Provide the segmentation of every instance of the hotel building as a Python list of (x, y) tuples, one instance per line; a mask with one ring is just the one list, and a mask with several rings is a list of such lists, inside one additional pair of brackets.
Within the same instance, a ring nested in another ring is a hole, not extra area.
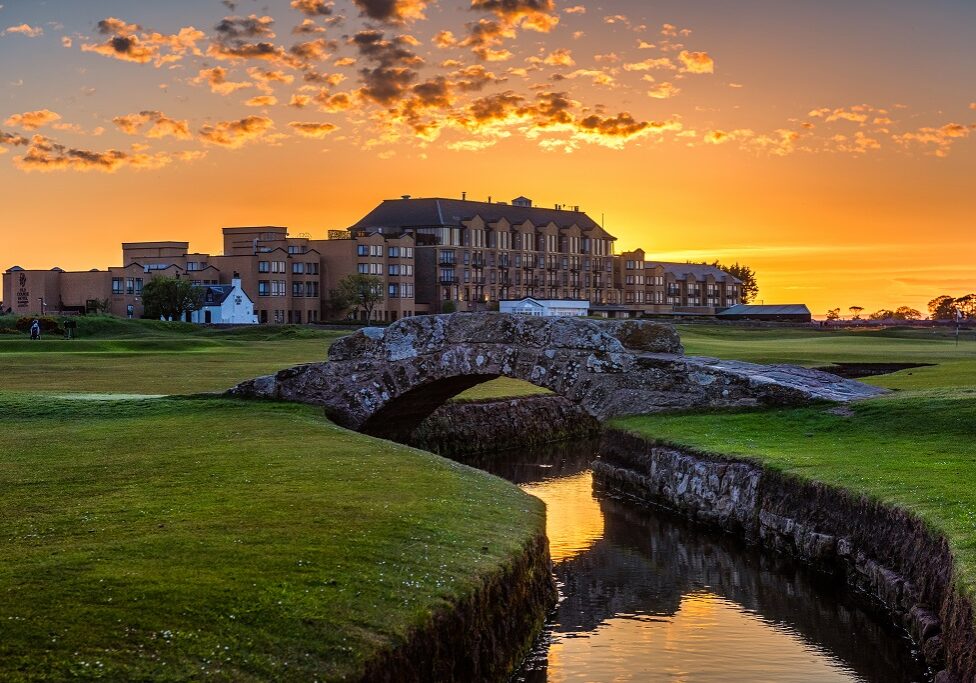
[(538, 208), (525, 196), (506, 202), (404, 197), (383, 202), (347, 230), (329, 230), (328, 239), (289, 236), (287, 228), (278, 226), (232, 227), (223, 228), (223, 254), (193, 253), (188, 242), (175, 241), (122, 243), (122, 266), (82, 272), (12, 268), (3, 273), (4, 309), (20, 314), (93, 311), (108, 303), (108, 312), (125, 318), (143, 315), (141, 296), (145, 283), (158, 276), (187, 278), (199, 285), (230, 284), (236, 277), (253, 304), (259, 323), (311, 323), (338, 317), (343, 312), (332, 310), (331, 293), (343, 278), (354, 273), (376, 276), (382, 283), (383, 298), (373, 310), (373, 321), (393, 321), (401, 317), (447, 310), (474, 311), (496, 309), (499, 301), (526, 298), (588, 301), (591, 314), (629, 318), (645, 314), (709, 314), (741, 302), (741, 282), (713, 266), (650, 261), (641, 249), (613, 255), (615, 238), (577, 207)]

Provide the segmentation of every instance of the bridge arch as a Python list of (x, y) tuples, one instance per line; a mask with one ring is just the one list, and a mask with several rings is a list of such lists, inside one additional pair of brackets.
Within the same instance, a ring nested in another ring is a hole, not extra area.
[(342, 426), (394, 439), (403, 436), (450, 398), (477, 384), (502, 376), (523, 380), (550, 390), (572, 402), (598, 420), (623, 415), (695, 408), (770, 405), (797, 405), (816, 400), (846, 401), (876, 395), (884, 390), (826, 373), (792, 366), (767, 366), (684, 355), (679, 337), (671, 325), (644, 320), (603, 321), (575, 318), (548, 318), (486, 313), (421, 316), (403, 319), (386, 328), (366, 328), (334, 342), (326, 362), (303, 365), (243, 383), (228, 392), (233, 395), (291, 400), (323, 406), (328, 416)]

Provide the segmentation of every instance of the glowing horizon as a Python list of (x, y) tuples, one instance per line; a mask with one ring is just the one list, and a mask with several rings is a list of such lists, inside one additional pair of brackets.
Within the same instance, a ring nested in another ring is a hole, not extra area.
[(976, 85), (971, 74), (976, 6), (961, 0), (931, 2), (789, 3), (767, 0), (640, 3), (539, 0), (300, 0), (145, 3), (0, 0), (0, 178), (5, 191), (2, 270), (13, 266), (83, 270), (119, 264), (121, 241), (187, 240), (194, 251), (219, 252), (221, 226), (274, 224), (317, 237), (352, 224), (382, 199), (405, 195), (508, 199), (525, 194), (541, 205), (576, 204), (618, 237), (617, 252), (642, 247), (650, 260), (737, 260), (756, 268), (765, 302), (807, 303), (818, 316), (831, 307), (919, 308), (940, 293), (960, 296), (976, 290), (976, 199), (968, 188), (976, 159)]

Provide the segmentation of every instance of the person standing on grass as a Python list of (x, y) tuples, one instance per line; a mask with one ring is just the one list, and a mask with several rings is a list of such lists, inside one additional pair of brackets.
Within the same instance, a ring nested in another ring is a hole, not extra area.
[(30, 327), (30, 338), (33, 340), (39, 340), (40, 338), (41, 330), (39, 322), (37, 319), (34, 319)]

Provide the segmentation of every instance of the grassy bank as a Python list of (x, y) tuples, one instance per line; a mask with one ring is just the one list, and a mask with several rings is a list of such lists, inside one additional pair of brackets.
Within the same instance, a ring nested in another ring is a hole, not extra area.
[(964, 331), (957, 346), (953, 330), (944, 328), (928, 329), (893, 328), (885, 330), (824, 330), (816, 328), (754, 328), (700, 325), (678, 325), (677, 329), (688, 354), (711, 356), (762, 363), (789, 363), (812, 367), (822, 367), (837, 363), (933, 363), (933, 367), (915, 368), (869, 379), (870, 383), (894, 389), (917, 389), (974, 386), (976, 381), (976, 338), (972, 330)]
[(967, 595), (976, 596), (976, 345), (971, 338), (957, 345), (949, 335), (925, 330), (844, 333), (792, 330), (724, 330), (690, 326), (680, 330), (689, 352), (762, 362), (789, 362), (815, 366), (838, 362), (904, 362), (935, 363), (934, 367), (916, 368), (869, 379), (871, 383), (897, 390), (891, 395), (837, 409), (832, 406), (814, 406), (809, 408), (628, 417), (612, 421), (612, 425), (655, 439), (718, 454), (747, 458), (795, 476), (835, 485), (913, 511), (947, 536), (958, 561), (959, 579)]
[[(57, 336), (46, 335), (38, 342), (32, 342), (24, 335), (0, 335), (0, 391), (14, 392), (79, 393), (180, 394), (223, 390), (241, 381), (298, 364), (324, 360), (330, 343), (346, 332), (321, 331), (299, 326), (252, 326), (228, 329), (205, 328), (195, 325), (102, 317), (83, 317), (78, 319), (78, 338), (69, 341)], [(13, 325), (13, 320), (0, 318), (0, 327)]]
[(470, 590), (483, 575), (498, 567), (543, 526), (543, 505), (505, 482), (428, 454), (341, 430), (305, 406), (213, 400), (165, 399), (108, 402), (0, 394), (0, 520), (0, 680), (104, 679), (109, 680), (280, 680), (342, 679), (355, 674), (368, 656), (399, 641), (448, 601)]

